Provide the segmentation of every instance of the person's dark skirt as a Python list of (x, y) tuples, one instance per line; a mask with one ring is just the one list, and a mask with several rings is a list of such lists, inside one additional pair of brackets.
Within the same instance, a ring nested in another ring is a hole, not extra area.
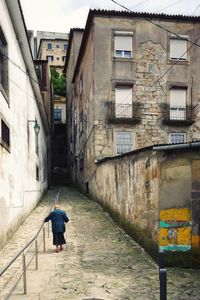
[(66, 244), (65, 237), (64, 239), (64, 234), (60, 232), (56, 233), (53, 233), (53, 245), (54, 245), (58, 246), (56, 245), (61, 245)]

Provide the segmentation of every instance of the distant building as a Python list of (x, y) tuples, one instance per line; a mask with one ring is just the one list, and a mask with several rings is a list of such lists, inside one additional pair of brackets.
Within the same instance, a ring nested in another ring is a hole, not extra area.
[[(67, 180), (67, 151), (66, 122), (66, 101), (65, 90), (60, 92), (59, 94), (54, 85), (53, 98), (52, 114), (53, 120), (52, 143), (52, 176), (53, 184), (58, 184), (60, 183), (65, 184)], [(68, 46), (68, 34), (66, 33), (47, 32), (41, 31), (37, 31), (36, 40), (38, 49), (37, 54), (37, 58), (40, 62), (44, 60), (48, 62), (49, 69), (54, 68), (56, 72), (58, 72), (61, 77), (63, 76), (63, 72), (64, 66), (66, 62), (66, 54)], [(53, 77), (52, 69), (51, 76)]]
[(68, 44), (68, 34), (66, 33), (46, 32), (38, 31), (37, 34), (36, 38), (38, 50), (37, 51), (37, 58), (43, 60), (48, 60), (50, 66), (54, 66), (59, 73), (62, 74), (63, 68), (65, 63), (66, 55)]

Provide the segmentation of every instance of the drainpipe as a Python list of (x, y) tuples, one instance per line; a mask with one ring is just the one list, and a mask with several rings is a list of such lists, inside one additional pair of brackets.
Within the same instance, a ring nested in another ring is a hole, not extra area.
[(159, 146), (155, 146), (153, 147), (153, 151), (162, 151), (167, 150), (184, 149), (193, 148), (200, 147), (200, 142), (190, 142), (192, 143), (178, 144), (174, 144)]

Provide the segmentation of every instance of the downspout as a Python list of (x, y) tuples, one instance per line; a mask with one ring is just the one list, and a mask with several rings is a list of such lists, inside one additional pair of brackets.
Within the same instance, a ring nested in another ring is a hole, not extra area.
[(153, 151), (157, 151), (174, 150), (182, 149), (195, 148), (200, 147), (200, 142), (189, 142), (191, 143), (181, 144), (175, 144), (167, 145), (159, 146), (155, 146), (153, 147)]

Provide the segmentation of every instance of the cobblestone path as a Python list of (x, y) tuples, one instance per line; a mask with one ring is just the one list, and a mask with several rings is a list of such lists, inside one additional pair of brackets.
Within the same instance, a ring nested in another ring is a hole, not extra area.
[[(10, 298), (14, 300), (22, 299), (31, 300), (60, 300), (64, 299), (75, 300), (144, 300), (159, 299), (159, 291), (158, 268), (154, 262), (139, 245), (132, 240), (129, 236), (112, 221), (108, 214), (103, 211), (99, 205), (83, 196), (73, 189), (67, 188), (63, 188), (61, 193), (60, 202), (61, 207), (66, 211), (69, 217), (70, 221), (67, 226), (67, 245), (65, 250), (59, 253), (55, 253), (52, 243), (52, 237), (47, 238), (46, 250), (45, 254), (40, 248), (39, 259), (39, 270), (34, 270), (34, 262), (31, 264), (27, 273), (27, 295), (23, 295), (22, 282), (20, 282)], [(200, 299), (200, 270), (180, 269), (168, 269), (168, 299), (175, 300), (183, 299), (188, 300), (196, 300)], [(48, 210), (52, 196), (55, 191), (49, 191), (48, 195), (32, 213), (7, 245), (0, 252), (0, 262), (1, 266), (6, 263), (23, 244), (24, 244), (32, 237), (30, 233), (34, 234), (34, 230), (38, 228)]]

